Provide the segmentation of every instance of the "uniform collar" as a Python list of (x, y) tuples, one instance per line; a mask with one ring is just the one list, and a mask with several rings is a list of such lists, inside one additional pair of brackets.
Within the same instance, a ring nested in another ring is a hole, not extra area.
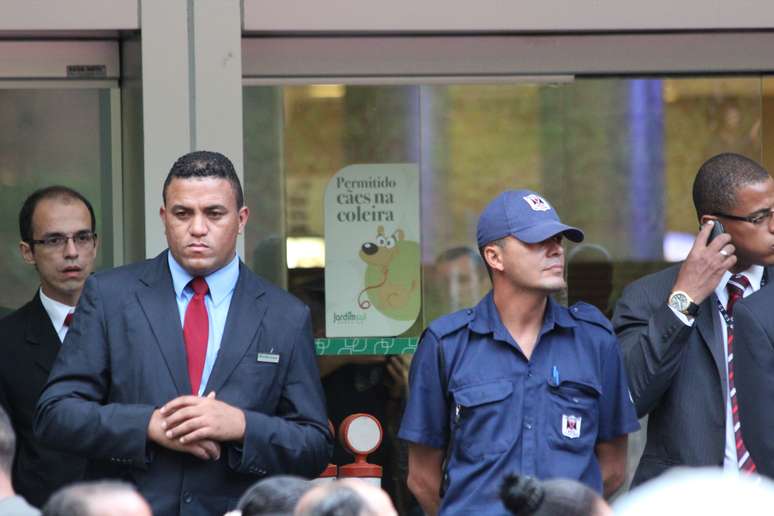
[[(239, 275), (239, 256), (235, 254), (234, 258), (225, 266), (204, 277), (208, 285), (210, 298), (215, 306), (219, 305), (235, 288)], [(170, 251), (168, 257), (169, 268), (172, 278), (174, 291), (177, 298), (183, 297), (183, 291), (189, 283), (194, 277), (183, 268), (174, 258)], [(192, 295), (189, 288), (188, 296)]]
[(64, 326), (64, 321), (67, 315), (75, 310), (75, 307), (70, 306), (55, 300), (46, 295), (40, 287), (39, 292), (40, 300), (52, 323), (57, 332)]
[[(507, 330), (502, 323), (493, 299), (493, 293), (491, 289), (488, 294), (479, 302), (473, 310), (473, 317), (469, 325), (469, 329), (480, 334), (493, 334), (495, 338), (508, 342), (513, 340)], [(576, 323), (566, 308), (558, 304), (552, 297), (548, 297), (543, 324), (540, 335), (547, 333), (557, 326), (566, 328), (575, 327)]]

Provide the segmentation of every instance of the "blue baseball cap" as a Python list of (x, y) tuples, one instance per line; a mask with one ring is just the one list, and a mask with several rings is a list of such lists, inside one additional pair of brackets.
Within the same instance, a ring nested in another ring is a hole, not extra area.
[(581, 242), (584, 238), (584, 234), (580, 229), (563, 224), (560, 220), (556, 212), (545, 199), (534, 191), (524, 189), (507, 191), (500, 194), (485, 207), (480, 216), (477, 227), (477, 242), (479, 248), (494, 241), (510, 235), (525, 243), (537, 243), (561, 233), (573, 242)]

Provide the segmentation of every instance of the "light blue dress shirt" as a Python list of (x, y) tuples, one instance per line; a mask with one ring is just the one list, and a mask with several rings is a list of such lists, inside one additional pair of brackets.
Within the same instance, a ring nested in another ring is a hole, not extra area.
[[(232, 296), (239, 276), (239, 259), (237, 254), (227, 265), (204, 277), (209, 287), (209, 292), (205, 297), (205, 303), (207, 308), (209, 325), (209, 331), (207, 351), (198, 395), (202, 396), (212, 370), (219, 351)], [(171, 274), (182, 327), (184, 323), (186, 309), (194, 294), (188, 284), (194, 277), (185, 270), (174, 258), (171, 252), (168, 252), (168, 261)]]

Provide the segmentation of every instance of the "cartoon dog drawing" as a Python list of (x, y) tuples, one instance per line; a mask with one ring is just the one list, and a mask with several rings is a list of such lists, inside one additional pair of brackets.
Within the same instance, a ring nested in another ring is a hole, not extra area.
[[(405, 240), (404, 230), (398, 229), (390, 236), (386, 236), (383, 226), (378, 226), (376, 240), (362, 244), (358, 255), (367, 265), (364, 282), (365, 287), (358, 296), (358, 305), (363, 309), (368, 309), (372, 305), (387, 317), (398, 320), (415, 320), (419, 313), (420, 303), (420, 250), (417, 242)], [(369, 300), (361, 299), (365, 293)]]

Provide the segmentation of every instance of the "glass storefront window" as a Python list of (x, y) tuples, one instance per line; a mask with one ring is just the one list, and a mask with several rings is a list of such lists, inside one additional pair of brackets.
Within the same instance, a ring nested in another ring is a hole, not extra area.
[[(646, 272), (684, 257), (698, 227), (689, 192), (694, 175), (702, 160), (721, 151), (737, 152), (762, 161), (765, 94), (762, 85), (768, 82), (756, 77), (585, 79), (553, 84), (390, 86), (313, 85), (279, 87), (251, 86), (245, 87), (245, 179), (248, 203), (260, 222), (246, 234), (247, 257), (260, 272), (302, 294), (323, 291), (321, 259), (308, 259), (325, 248), (323, 192), (330, 177), (348, 164), (415, 162), (420, 168), (423, 293), (422, 322), (412, 329), (415, 335), (436, 316), (474, 303), (490, 287), (474, 245), (477, 216), (485, 204), (502, 189), (525, 187), (543, 192), (569, 223), (583, 227), (588, 237), (581, 247), (569, 250), (569, 288), (564, 300), (588, 299), (608, 312), (624, 285)], [(320, 317), (315, 334), (325, 336)]]
[[(244, 87), (246, 201), (259, 222), (246, 234), (247, 255), (257, 270), (300, 296), (312, 309), (316, 338), (325, 337), (324, 291), (337, 285), (324, 285), (324, 193), (327, 182), (341, 169), (352, 164), (417, 163), (420, 175), (422, 309), (419, 321), (402, 336), (416, 338), (427, 324), (440, 315), (475, 304), (491, 286), (475, 245), (476, 223), (481, 210), (500, 190), (529, 187), (545, 194), (567, 223), (583, 228), (587, 238), (581, 245), (567, 244), (568, 290), (558, 295), (561, 302), (589, 301), (609, 315), (624, 286), (641, 276), (684, 258), (699, 227), (691, 198), (692, 181), (702, 161), (719, 152), (737, 152), (774, 167), (764, 150), (774, 122), (774, 82), (757, 76), (712, 77), (596, 78), (554, 83), (481, 85), (381, 86), (321, 85)], [(383, 485), (403, 512), (413, 507), (400, 471), (401, 448), (394, 437), (400, 418), (400, 366), (406, 357), (350, 356), (321, 356), (319, 362), (331, 420), (336, 424), (354, 411), (374, 414), (386, 428), (383, 450), (369, 460), (384, 467)], [(642, 433), (630, 436), (629, 463), (630, 475), (642, 450)], [(341, 465), (352, 460), (337, 447), (333, 461)]]

